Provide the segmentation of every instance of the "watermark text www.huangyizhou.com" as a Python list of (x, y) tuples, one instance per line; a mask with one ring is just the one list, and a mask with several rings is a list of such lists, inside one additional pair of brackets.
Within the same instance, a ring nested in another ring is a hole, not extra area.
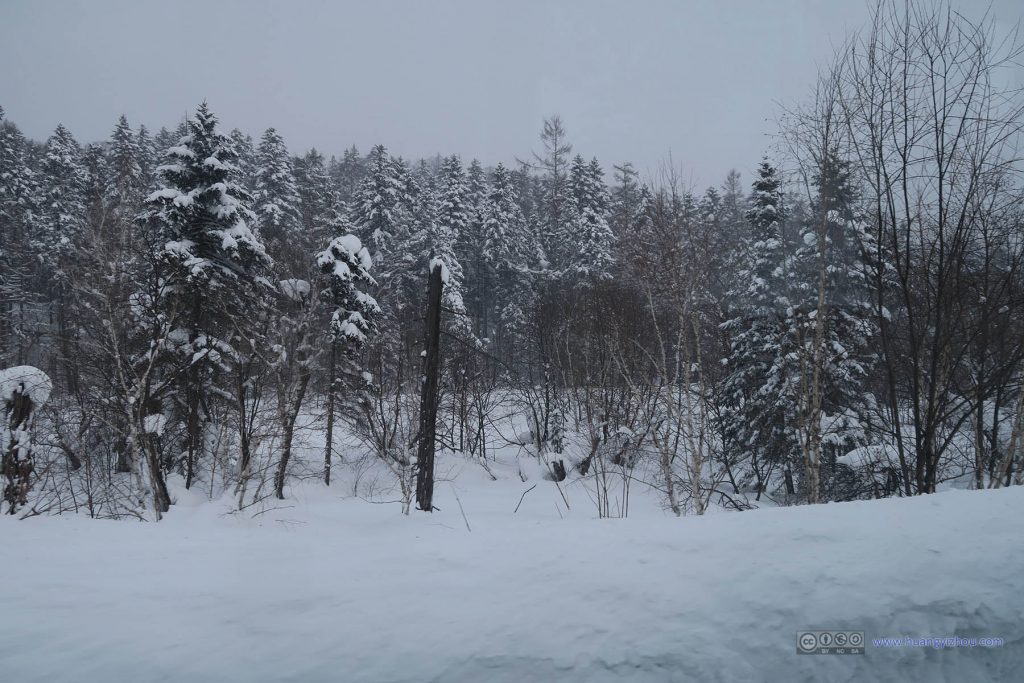
[(887, 649), (908, 648), (924, 648), (941, 649), (964, 648), (985, 648), (1002, 647), (1006, 641), (1000, 637), (972, 637), (952, 636), (938, 637), (926, 636), (920, 637), (906, 636), (904, 637), (894, 637), (872, 638), (872, 645), (877, 648)]
[[(831, 630), (805, 630), (796, 633), (796, 650), (798, 654), (864, 654), (868, 644), (863, 631), (843, 629)], [(952, 636), (937, 637), (933, 636), (905, 636), (872, 638), (870, 644), (873, 648), (884, 649), (917, 648), (945, 649), (966, 648), (987, 648), (1002, 647), (1005, 641), (1002, 637), (984, 636), (974, 637)]]

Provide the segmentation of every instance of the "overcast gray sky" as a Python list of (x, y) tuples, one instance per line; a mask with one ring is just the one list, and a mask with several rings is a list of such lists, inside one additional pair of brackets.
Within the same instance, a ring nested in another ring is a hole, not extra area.
[[(387, 2), (149, 0), (36, 1), (0, 0), (0, 104), (28, 136), (42, 140), (62, 121), (82, 142), (107, 138), (120, 112), (153, 128), (173, 124), (205, 97), (226, 127), (239, 127), (256, 137), (268, 126), (278, 127), (293, 153), (313, 146), (330, 155), (354, 143), (363, 151), (379, 141), (408, 159), (454, 152), (489, 163), (526, 156), (534, 149), (543, 116), (561, 113), (576, 151), (610, 164), (630, 160), (649, 173), (670, 153), (695, 185), (717, 184), (733, 166), (748, 174), (770, 143), (778, 103), (801, 99), (848, 29), (860, 26), (870, 14), (868, 0), (638, 0), (598, 1), (450, 0)], [(994, 0), (993, 12), (1010, 25), (1024, 14), (1020, 0)], [(959, 4), (975, 15), (989, 5), (987, 0), (965, 0)]]

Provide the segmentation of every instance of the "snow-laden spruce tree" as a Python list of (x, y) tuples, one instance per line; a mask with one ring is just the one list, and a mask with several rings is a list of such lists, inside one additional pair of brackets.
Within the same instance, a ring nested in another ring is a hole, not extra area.
[(471, 226), (474, 222), (480, 223), (481, 218), (480, 213), (488, 192), (488, 177), (480, 161), (474, 157), (471, 161), (466, 170), (466, 205)]
[(229, 136), (235, 155), (233, 165), (235, 169), (235, 181), (250, 194), (254, 191), (256, 176), (256, 149), (251, 136), (235, 128), (230, 131)]
[(464, 294), (466, 306), (475, 325), (475, 331), (478, 337), (485, 337), (482, 322), (488, 294), (482, 281), (484, 277), (482, 222), (484, 205), (488, 192), (488, 177), (479, 160), (473, 158), (466, 170), (466, 186), (465, 201), (468, 218), (468, 224), (458, 237), (456, 244), (456, 255), (462, 267), (464, 280)]
[(53, 134), (47, 141), (44, 153), (40, 186), (41, 194), (38, 201), (41, 232), (37, 237), (41, 257), (55, 269), (47, 274), (52, 284), (66, 281), (65, 268), (69, 259), (73, 257), (83, 232), (85, 221), (85, 204), (84, 195), (88, 177), (82, 164), (81, 147), (64, 125), (58, 125)]
[[(428, 231), (428, 247), (434, 258), (439, 259), (445, 266), (448, 276), (443, 288), (444, 325), (450, 331), (466, 339), (473, 337), (465, 303), (464, 271), (457, 254), (457, 244), (470, 227), (472, 214), (468, 204), (468, 190), (461, 162), (457, 156), (453, 155), (444, 159), (439, 170), (433, 191), (434, 197), (426, 201), (432, 202), (432, 219)], [(429, 263), (430, 253), (425, 261), (421, 259), (421, 263)]]
[(357, 237), (349, 231), (331, 240), (326, 249), (317, 254), (317, 264), (323, 277), (323, 293), (332, 309), (329, 326), (329, 335), (333, 341), (348, 350), (355, 350), (364, 343), (375, 328), (375, 319), (380, 315), (380, 308), (374, 298), (364, 290), (368, 286), (375, 285), (375, 281), (371, 275), (372, 259)]
[(24, 304), (31, 299), (30, 266), (33, 260), (30, 238), (35, 217), (36, 176), (29, 166), (26, 155), (27, 143), (19, 129), (11, 122), (4, 120), (3, 108), (0, 108), (0, 194), (0, 365), (23, 363), (28, 333), (28, 321), (24, 316)]
[(393, 247), (393, 243), (403, 228), (403, 209), (408, 206), (409, 199), (408, 195), (409, 189), (401, 164), (392, 158), (383, 145), (377, 145), (372, 150), (367, 160), (367, 172), (355, 193), (354, 200), (350, 208), (352, 222), (356, 227), (362, 243), (370, 252), (376, 265), (382, 263)]
[(544, 120), (541, 135), (544, 152), (540, 155), (534, 155), (536, 169), (540, 171), (539, 177), (533, 178), (527, 173), (526, 181), (535, 183), (531, 193), (520, 191), (521, 199), (531, 195), (535, 199), (534, 207), (524, 208), (524, 214), (533, 221), (546, 265), (552, 276), (558, 276), (567, 266), (567, 260), (573, 255), (565, 253), (565, 239), (570, 206), (573, 200), (569, 187), (569, 170), (572, 145), (568, 142), (566, 130), (560, 117), (556, 115)]
[(121, 115), (110, 138), (110, 143), (106, 158), (106, 171), (105, 198), (109, 209), (118, 214), (118, 220), (133, 220), (134, 212), (138, 209), (145, 187), (145, 181), (143, 167), (143, 154), (140, 148), (140, 138), (130, 126), (126, 116)]
[(491, 326), (502, 328), (502, 336), (511, 341), (525, 341), (526, 315), (532, 294), (531, 279), (531, 268), (536, 268), (536, 255), (538, 248), (521, 209), (513, 180), (508, 170), (500, 162), (493, 173), (490, 191), (483, 205), (483, 263), (481, 286), (487, 295), (481, 327), (484, 336), (491, 335)]
[(327, 169), (323, 155), (314, 148), (309, 150), (305, 155), (295, 158), (293, 163), (299, 199), (299, 210), (301, 221), (301, 231), (297, 236), (304, 254), (317, 251), (321, 245), (327, 242), (335, 236), (342, 220), (341, 215), (349, 213), (349, 209), (341, 199)]
[(573, 160), (569, 174), (569, 184), (571, 200), (559, 250), (563, 254), (562, 275), (570, 282), (576, 283), (597, 281), (610, 277), (614, 261), (613, 252), (614, 236), (608, 222), (610, 198), (603, 180), (603, 171), (595, 158), (589, 164), (578, 154)]
[[(328, 329), (327, 404), (326, 444), (324, 458), (324, 482), (330, 486), (334, 435), (335, 417), (338, 412), (356, 421), (366, 406), (367, 396), (364, 388), (373, 379), (358, 366), (356, 353), (376, 330), (382, 312), (375, 299), (365, 290), (376, 284), (371, 274), (372, 257), (352, 231), (348, 230), (331, 241), (327, 248), (317, 255), (317, 264), (322, 275), (320, 296), (332, 310)], [(351, 228), (351, 224), (341, 223), (340, 229)]]
[(639, 173), (628, 161), (620, 166), (615, 167), (615, 184), (610, 193), (611, 200), (609, 215), (609, 222), (617, 247), (616, 271), (631, 281), (636, 281), (637, 276), (641, 276), (650, 264), (644, 262), (653, 244), (651, 213), (653, 198), (647, 185), (640, 182)]
[(156, 169), (163, 163), (165, 151), (171, 147), (176, 145), (183, 135), (187, 135), (187, 126), (183, 123), (172, 131), (166, 127), (161, 127), (152, 138), (152, 144), (149, 155), (150, 171), (150, 178), (154, 186), (160, 183), (160, 179)]
[[(870, 345), (876, 334), (869, 261), (877, 257), (874, 241), (857, 209), (858, 192), (852, 181), (850, 164), (831, 148), (821, 155), (813, 180), (816, 192), (792, 268), (794, 285), (787, 317), (788, 347), (781, 350), (787, 366), (776, 370), (777, 384), (799, 398), (797, 418), (804, 469), (804, 488), (809, 502), (820, 502), (829, 492), (836, 458), (862, 441), (862, 419), (869, 401), (862, 385), (876, 357)], [(792, 372), (790, 359), (796, 359), (797, 373)]]
[(149, 131), (145, 125), (140, 125), (136, 137), (136, 146), (139, 156), (139, 162), (143, 188), (149, 190), (153, 185), (155, 181), (155, 169), (158, 164), (157, 155), (157, 145)]
[(782, 181), (775, 167), (764, 159), (754, 182), (747, 217), (750, 231), (741, 248), (740, 269), (727, 298), (728, 320), (722, 324), (730, 339), (723, 390), (725, 402), (725, 432), (730, 458), (745, 465), (751, 476), (758, 496), (769, 486), (772, 473), (784, 473), (787, 485), (792, 487), (792, 472), (798, 464), (799, 448), (795, 425), (796, 395), (794, 387), (786, 381), (784, 349), (786, 345), (789, 275), (785, 254), (780, 236), (784, 217)]
[(100, 183), (93, 182), (94, 192), (102, 190), (102, 206), (103, 220), (93, 222), (91, 240), (99, 239), (104, 245), (103, 254), (87, 254), (96, 268), (106, 271), (106, 276), (119, 283), (129, 266), (121, 261), (135, 256), (142, 236), (138, 234), (137, 216), (147, 195), (150, 182), (146, 168), (152, 161), (146, 157), (152, 152), (146, 148), (152, 146), (143, 127), (137, 135), (130, 126), (126, 117), (121, 115), (111, 135), (106, 155), (102, 158), (102, 168), (93, 169), (89, 166), (91, 174), (102, 173), (103, 177)]
[(45, 146), (41, 172), (40, 195), (37, 201), (39, 209), (39, 230), (34, 239), (39, 262), (47, 265), (37, 273), (43, 279), (38, 283), (39, 291), (44, 292), (51, 302), (55, 337), (58, 341), (66, 381), (72, 390), (77, 389), (77, 374), (72, 371), (69, 362), (74, 354), (73, 330), (69, 323), (74, 302), (71, 297), (72, 275), (83, 240), (86, 224), (86, 190), (90, 179), (82, 162), (81, 148), (68, 129), (59, 124)]
[(746, 193), (742, 184), (740, 173), (733, 168), (728, 173), (726, 178), (721, 187), (721, 203), (719, 215), (720, 235), (718, 242), (723, 252), (722, 256), (723, 268), (728, 272), (736, 272), (740, 266), (742, 255), (742, 247), (747, 228), (746, 214), (749, 208)]
[(236, 182), (235, 152), (230, 139), (218, 131), (216, 118), (205, 102), (198, 107), (195, 118), (187, 121), (187, 134), (166, 151), (166, 163), (157, 168), (163, 186), (148, 197), (149, 209), (145, 217), (156, 237), (156, 254), (162, 283), (157, 304), (165, 317), (176, 322), (172, 337), (181, 373), (179, 402), (185, 429), (185, 485), (190, 487), (196, 477), (199, 461), (207, 449), (206, 424), (210, 416), (210, 405), (234, 356), (233, 337), (248, 313), (255, 291), (263, 280), (257, 276), (269, 260), (263, 246), (249, 224), (254, 220), (248, 192)]
[(300, 202), (291, 160), (282, 137), (274, 128), (268, 128), (262, 136), (255, 156), (255, 188), (253, 194), (256, 225), (269, 252), (275, 255), (277, 261), (282, 260), (282, 255), (296, 247), (299, 240), (300, 220), (299, 208)]
[(341, 160), (332, 157), (328, 166), (328, 171), (338, 192), (340, 201), (350, 204), (353, 200), (357, 188), (365, 172), (364, 159), (354, 145), (344, 151)]

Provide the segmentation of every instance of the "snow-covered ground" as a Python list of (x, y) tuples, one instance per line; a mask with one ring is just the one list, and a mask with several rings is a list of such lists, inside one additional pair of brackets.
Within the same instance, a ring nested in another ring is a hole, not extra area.
[[(1024, 675), (1024, 549), (1021, 530), (1024, 490), (952, 491), (928, 497), (762, 510), (677, 519), (642, 505), (627, 519), (598, 519), (585, 493), (568, 486), (569, 511), (553, 483), (535, 478), (525, 484), (506, 467), (495, 482), (477, 465), (466, 465), (453, 481), (438, 484), (437, 513), (401, 516), (395, 504), (373, 504), (311, 481), (292, 487), (282, 507), (225, 515), (226, 501), (207, 502), (179, 492), (177, 505), (160, 524), (100, 521), (71, 516), (0, 521), (0, 680), (15, 682), (283, 681), (508, 683), (567, 681), (1012, 681)], [(795, 632), (807, 628), (864, 629), (868, 649), (863, 656), (796, 655)], [(986, 648), (874, 647), (874, 637), (1002, 637), (1004, 646)], [(534, 484), (516, 512), (521, 493)]]

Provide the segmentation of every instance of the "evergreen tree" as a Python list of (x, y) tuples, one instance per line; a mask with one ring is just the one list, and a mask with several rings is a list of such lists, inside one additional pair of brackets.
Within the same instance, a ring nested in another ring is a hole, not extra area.
[(727, 265), (727, 269), (734, 272), (736, 269), (747, 223), (745, 217), (748, 207), (739, 172), (733, 169), (729, 171), (722, 186), (721, 197), (721, 205), (719, 216), (721, 235), (720, 241), (724, 248), (725, 256), (724, 261)]
[(789, 275), (780, 235), (784, 218), (782, 186), (778, 171), (765, 159), (758, 170), (747, 215), (750, 232), (743, 245), (741, 267), (727, 298), (730, 317), (722, 326), (731, 338), (723, 389), (726, 407), (725, 432), (729, 449), (749, 462), (758, 496), (769, 486), (770, 473), (782, 471), (792, 494), (792, 475), (800, 452), (793, 418), (797, 401), (796, 387), (786, 382), (790, 375), (784, 371), (788, 361), (785, 355), (787, 328), (785, 316), (790, 304), (785, 296)]
[(644, 263), (648, 256), (653, 244), (650, 215), (652, 204), (652, 196), (647, 186), (640, 183), (639, 174), (631, 163), (627, 162), (614, 168), (616, 183), (611, 193), (611, 209), (609, 217), (609, 224), (618, 248), (617, 266), (626, 277), (632, 279), (643, 273), (649, 264)]
[(490, 336), (492, 323), (501, 322), (507, 334), (522, 327), (531, 294), (530, 269), (536, 267), (537, 246), (521, 209), (512, 176), (500, 162), (493, 173), (490, 192), (483, 206), (483, 270), (482, 291), (488, 294), (482, 324), (482, 336)]
[(473, 158), (468, 167), (466, 173), (466, 195), (465, 199), (471, 228), (475, 223), (478, 227), (482, 220), (481, 215), (484, 203), (488, 196), (488, 187), (487, 176), (479, 160)]
[(55, 269), (47, 274), (58, 282), (66, 282), (65, 269), (68, 261), (76, 251), (85, 225), (85, 193), (88, 182), (88, 176), (82, 164), (81, 149), (69, 131), (63, 125), (59, 125), (47, 142), (41, 180), (42, 193), (38, 203), (40, 208), (41, 232), (37, 237), (41, 258)]
[(558, 249), (563, 255), (563, 276), (571, 282), (583, 282), (609, 278), (614, 260), (612, 253), (614, 238), (607, 219), (610, 200), (607, 189), (603, 181), (603, 171), (596, 159), (587, 164), (578, 154), (573, 160), (569, 176), (571, 199), (565, 230)]
[(376, 264), (381, 264), (390, 252), (402, 228), (402, 213), (409, 201), (409, 185), (402, 166), (390, 157), (384, 145), (376, 145), (369, 155), (367, 173), (357, 189), (351, 209), (351, 216), (362, 242), (370, 251)]
[(439, 169), (436, 190), (437, 201), (436, 218), (436, 241), (444, 243), (444, 251), (451, 253), (445, 255), (445, 264), (461, 286), (463, 274), (461, 265), (456, 255), (456, 244), (462, 242), (470, 225), (472, 212), (468, 204), (468, 192), (461, 163), (457, 156), (453, 155), (444, 159)]
[(456, 254), (462, 266), (464, 278), (464, 289), (467, 308), (475, 324), (477, 332), (482, 334), (486, 303), (489, 294), (484, 290), (485, 266), (483, 259), (483, 214), (488, 192), (487, 176), (479, 160), (473, 159), (467, 169), (465, 201), (469, 220), (467, 225), (460, 235), (456, 243)]
[(156, 236), (158, 268), (164, 284), (158, 304), (166, 318), (177, 321), (177, 330), (173, 337), (183, 369), (181, 382), (186, 441), (185, 484), (191, 487), (197, 470), (197, 462), (205, 451), (205, 424), (210, 418), (209, 407), (216, 387), (234, 355), (233, 336), (247, 314), (253, 300), (259, 272), (269, 261), (261, 242), (249, 226), (254, 216), (249, 208), (250, 194), (236, 181), (235, 150), (231, 140), (217, 130), (217, 120), (204, 101), (197, 110), (195, 118), (187, 122), (188, 133), (166, 152), (167, 162), (157, 169), (163, 185), (146, 200), (150, 206), (145, 218)]
[(31, 265), (30, 231), (35, 218), (36, 178), (27, 161), (27, 142), (16, 125), (4, 119), (4, 110), (0, 107), (0, 363), (7, 365), (25, 363), (24, 351), (27, 345), (28, 327), (25, 315), (25, 304), (31, 299), (29, 282)]
[[(372, 259), (357, 237), (349, 231), (334, 238), (325, 250), (317, 254), (317, 264), (321, 272), (322, 284), (319, 297), (332, 309), (328, 330), (327, 403), (327, 426), (324, 475), (326, 484), (330, 484), (335, 412), (339, 409), (353, 418), (357, 415), (364, 397), (362, 389), (368, 382), (357, 366), (355, 352), (365, 344), (368, 336), (376, 331), (381, 310), (375, 299), (364, 290), (376, 284), (370, 273)], [(343, 217), (338, 228), (347, 229), (353, 227)], [(341, 394), (346, 387), (357, 391)]]
[(376, 284), (370, 273), (372, 262), (368, 252), (354, 235), (347, 233), (332, 240), (326, 249), (317, 255), (317, 264), (324, 278), (326, 295), (332, 307), (329, 334), (336, 342), (349, 344), (354, 348), (366, 341), (368, 335), (373, 332), (375, 319), (380, 313), (380, 308), (372, 296), (360, 290), (360, 286)]
[(187, 127), (183, 126), (179, 126), (174, 132), (165, 127), (161, 127), (154, 137), (153, 142), (151, 160), (153, 164), (152, 170), (154, 182), (158, 180), (156, 169), (161, 162), (167, 149), (177, 144), (181, 137), (187, 134)]
[(157, 149), (166, 149), (166, 147), (160, 147), (150, 134), (145, 125), (140, 125), (136, 137), (136, 145), (138, 156), (138, 161), (141, 173), (142, 187), (148, 190), (154, 186), (156, 180), (155, 175), (155, 169), (157, 165)]
[[(287, 260), (290, 266), (294, 266), (297, 259), (291, 252), (301, 249), (304, 242), (299, 233), (302, 223), (298, 207), (306, 205), (300, 198), (287, 149), (281, 137), (274, 128), (269, 128), (262, 136), (256, 155), (254, 206), (257, 226), (269, 252), (279, 261)], [(307, 196), (319, 194), (317, 190), (311, 188), (306, 192)], [(317, 209), (310, 209), (310, 213), (316, 213)], [(307, 229), (309, 235), (314, 229)]]
[(464, 336), (471, 336), (464, 298), (464, 274), (457, 252), (460, 239), (470, 227), (470, 212), (467, 206), (467, 190), (464, 173), (459, 158), (453, 155), (443, 160), (439, 169), (436, 186), (436, 201), (430, 233), (430, 249), (434, 257), (441, 260), (448, 272), (448, 278), (443, 289), (443, 303), (449, 314), (445, 319), (449, 329), (455, 330)]
[(234, 164), (235, 170), (235, 179), (238, 184), (251, 194), (255, 188), (256, 168), (256, 152), (252, 137), (236, 128), (231, 131), (229, 135), (234, 150), (235, 158)]
[[(86, 179), (84, 193), (84, 200), (86, 213), (83, 219), (87, 226), (96, 227), (108, 226), (121, 216), (106, 215), (110, 207), (106, 206), (111, 192), (110, 186), (111, 169), (106, 147), (103, 143), (88, 143), (82, 150), (81, 157)], [(137, 210), (143, 197), (142, 188), (135, 195), (132, 210)], [(123, 212), (125, 218), (132, 220), (137, 216), (126, 209)]]
[(73, 353), (73, 330), (69, 323), (73, 301), (70, 296), (73, 270), (81, 247), (86, 226), (86, 192), (90, 179), (82, 162), (82, 150), (70, 133), (63, 125), (59, 125), (47, 142), (42, 166), (39, 201), (39, 230), (35, 237), (37, 256), (43, 267), (36, 272), (40, 278), (39, 291), (50, 298), (55, 337), (58, 342), (60, 365), (70, 390), (76, 391), (78, 386)]
[(345, 151), (340, 161), (332, 157), (329, 167), (329, 172), (341, 201), (347, 204), (352, 203), (357, 189), (365, 173), (365, 167), (364, 160), (354, 145)]
[(338, 198), (326, 169), (324, 157), (314, 148), (301, 157), (296, 158), (293, 165), (297, 192), (299, 200), (299, 212), (303, 234), (302, 239), (303, 244), (315, 244), (324, 243), (329, 240), (333, 230), (332, 226), (337, 222), (336, 212), (346, 209)]
[(142, 164), (142, 153), (139, 146), (140, 139), (131, 128), (126, 117), (122, 115), (112, 133), (106, 163), (105, 199), (112, 210), (119, 213), (127, 213), (132, 218), (139, 205), (146, 186)]
[(857, 210), (857, 189), (852, 185), (850, 165), (831, 149), (822, 158), (814, 181), (816, 193), (809, 219), (803, 226), (801, 242), (793, 258), (791, 302), (787, 317), (789, 349), (786, 357), (798, 359), (798, 372), (785, 368), (790, 385), (799, 377), (802, 399), (799, 412), (802, 446), (808, 471), (806, 485), (809, 500), (816, 503), (831, 486), (837, 456), (857, 445), (862, 438), (862, 419), (868, 403), (862, 385), (876, 357), (869, 345), (876, 334), (869, 276), (869, 260), (877, 250)]
[[(559, 116), (544, 120), (541, 137), (544, 148), (544, 156), (535, 155), (536, 163), (541, 172), (541, 192), (535, 207), (539, 241), (546, 262), (545, 267), (557, 274), (569, 266), (567, 262), (571, 254), (565, 254), (567, 227), (571, 202), (569, 187), (569, 168), (572, 146), (567, 140), (567, 134)], [(529, 216), (534, 212), (527, 209), (525, 214)]]

